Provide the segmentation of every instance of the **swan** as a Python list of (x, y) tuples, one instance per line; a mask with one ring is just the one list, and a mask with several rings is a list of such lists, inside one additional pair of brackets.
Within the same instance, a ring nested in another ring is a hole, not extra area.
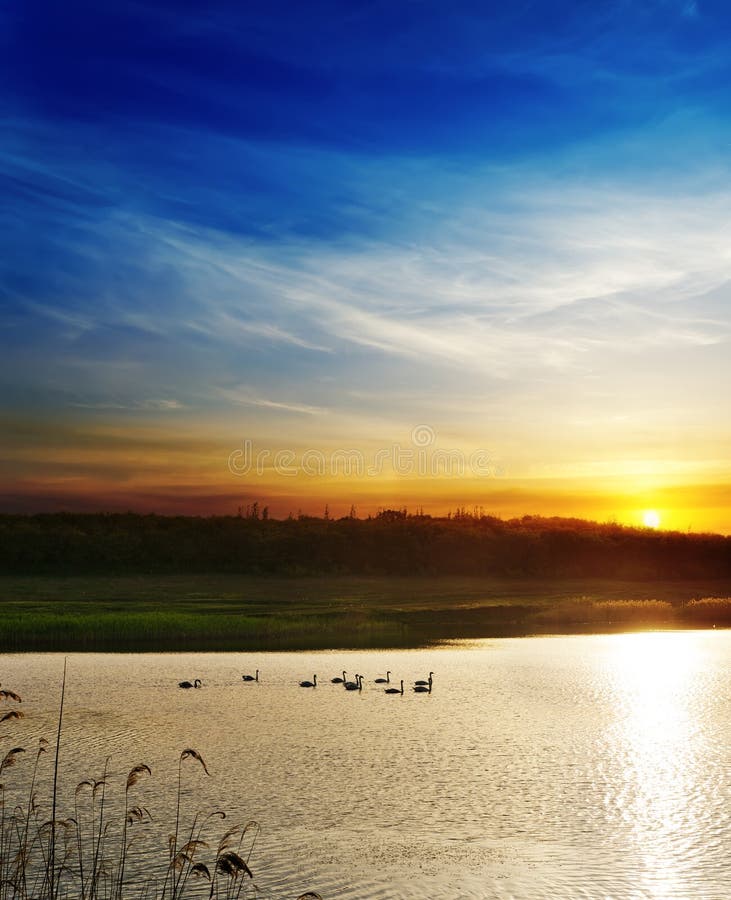
[(424, 685), (420, 684), (415, 685), (412, 690), (418, 693), (428, 693), (430, 694), (432, 690), (432, 685), (430, 681), (428, 685)]
[(179, 683), (179, 687), (187, 689), (188, 688), (200, 688), (202, 684), (201, 679), (197, 679), (192, 683), (189, 681), (183, 681)]
[(346, 679), (346, 673), (344, 670), (342, 673), (342, 678), (338, 677), (335, 677), (331, 679), (331, 683), (336, 684), (341, 684), (345, 683)]
[(418, 680), (414, 682), (415, 685), (419, 685), (424, 686), (431, 684), (433, 675), (435, 673), (431, 672), (430, 671), (428, 680)]
[(404, 691), (404, 683), (401, 679), (400, 685), (400, 689), (394, 688), (389, 688), (384, 691), (385, 694), (399, 694), (403, 695)]
[(243, 681), (248, 682), (254, 682), (252, 681), (259, 682), (259, 671), (257, 668), (255, 676), (247, 674), (242, 676)]
[(299, 682), (299, 686), (305, 688), (316, 687), (317, 679), (316, 673), (313, 677), (313, 681), (307, 681), (307, 680)]
[(390, 673), (391, 675), (390, 669), (388, 672), (387, 670), (386, 678), (378, 678), (374, 679), (375, 683), (383, 684), (382, 683), (390, 684)]
[(362, 680), (363, 676), (356, 673), (354, 677), (355, 677), (356, 681), (352, 682), (344, 682), (344, 688), (349, 691), (362, 690)]

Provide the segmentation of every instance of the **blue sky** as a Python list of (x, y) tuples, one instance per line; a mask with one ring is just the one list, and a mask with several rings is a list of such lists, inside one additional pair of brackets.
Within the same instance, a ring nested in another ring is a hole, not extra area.
[[(730, 438), (724, 389), (729, 375), (730, 14), (723, 3), (658, 0), (654, 2), (392, 3), (50, 3), (25, 0), (0, 9), (2, 92), (0, 305), (5, 346), (0, 366), (8, 448), (4, 462), (7, 506), (22, 505), (22, 495), (54, 497), (143, 495), (152, 485), (209, 497), (242, 491), (216, 468), (237, 439), (326, 447), (396, 440), (428, 421), (449, 445), (494, 447), (510, 476), (498, 489), (522, 497), (499, 508), (508, 514), (557, 485), (557, 512), (588, 478), (641, 493), (685, 482), (724, 483)], [(393, 484), (369, 491), (373, 504), (402, 499)], [(624, 509), (624, 501), (596, 507), (596, 515)], [(278, 493), (277, 481), (248, 488)], [(481, 486), (481, 503), (498, 488)], [(439, 503), (466, 496), (441, 492)]]

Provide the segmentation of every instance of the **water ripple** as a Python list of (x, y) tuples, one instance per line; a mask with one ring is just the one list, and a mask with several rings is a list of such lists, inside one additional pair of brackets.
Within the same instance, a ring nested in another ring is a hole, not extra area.
[[(146, 830), (150, 841), (164, 847), (173, 811), (179, 751), (190, 746), (201, 752), (213, 776), (209, 778), (194, 761), (184, 769), (182, 813), (190, 818), (199, 809), (224, 808), (232, 821), (256, 818), (264, 827), (250, 860), (261, 897), (293, 897), (310, 888), (327, 898), (403, 900), (430, 897), (532, 900), (578, 898), (673, 900), (726, 900), (731, 832), (731, 786), (728, 780), (731, 634), (714, 632), (664, 635), (547, 638), (495, 641), (423, 651), (268, 654), (71, 655), (60, 772), (67, 798), (83, 777), (100, 777), (109, 756), (110, 794), (118, 792), (131, 765), (146, 761), (154, 776), (134, 789), (156, 817)], [(27, 744), (54, 733), (62, 659), (55, 654), (2, 656), (2, 681), (23, 693), (26, 715), (3, 740)], [(350, 694), (328, 680), (343, 669), (367, 673), (363, 692)], [(388, 669), (407, 684), (405, 696), (389, 697), (371, 679)], [(436, 673), (432, 695), (412, 694), (408, 685), (432, 669)], [(137, 864), (139, 871), (151, 874), (159, 863), (159, 852), (145, 844)], [(315, 690), (301, 690), (296, 684), (316, 672), (322, 682)], [(12, 769), (14, 784), (24, 790), (30, 767)], [(201, 676), (201, 690), (179, 690), (177, 682)], [(240, 675), (259, 667), (261, 683), (243, 684)]]

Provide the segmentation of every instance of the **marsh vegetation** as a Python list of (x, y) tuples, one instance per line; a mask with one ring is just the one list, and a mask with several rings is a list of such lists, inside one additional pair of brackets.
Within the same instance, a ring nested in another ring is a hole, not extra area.
[(0, 576), (0, 650), (288, 650), (420, 646), (446, 639), (643, 628), (727, 627), (731, 625), (731, 585), (725, 580), (698, 579), (691, 581), (626, 581), (602, 579), (557, 579), (550, 581), (505, 578), (341, 576), (266, 577), (216, 573), (181, 575)]
[[(103, 771), (76, 784), (71, 800), (60, 785), (59, 771), (63, 729), (65, 666), (57, 733), (53, 744), (42, 738), (31, 749), (16, 744), (8, 730), (3, 733), (5, 747), (0, 762), (0, 900), (122, 900), (129, 897), (150, 900), (182, 900), (186, 898), (241, 900), (260, 895), (250, 863), (260, 828), (256, 820), (230, 824), (223, 809), (200, 809), (187, 822), (181, 813), (181, 800), (195, 774), (211, 777), (204, 758), (195, 748), (185, 748), (177, 760), (177, 791), (167, 844), (151, 849), (149, 843), (161, 829), (150, 830), (155, 814), (136, 796), (139, 783), (154, 778), (152, 770), (144, 761), (132, 767), (123, 779), (113, 777), (108, 757)], [(24, 714), (14, 707), (0, 716), (4, 728)], [(12, 690), (0, 690), (0, 701), (19, 704), (22, 698)], [(297, 900), (318, 900), (319, 894), (309, 891)], [(122, 797), (112, 797), (115, 787)]]

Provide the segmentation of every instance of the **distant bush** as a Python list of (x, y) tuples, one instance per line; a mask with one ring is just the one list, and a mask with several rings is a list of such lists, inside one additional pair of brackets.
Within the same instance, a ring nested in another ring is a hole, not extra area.
[(570, 624), (575, 625), (608, 626), (619, 625), (624, 627), (633, 626), (657, 626), (673, 624), (673, 605), (667, 601), (649, 600), (620, 600), (588, 601), (580, 598), (579, 600), (560, 603), (537, 613), (532, 620), (537, 623), (561, 625)]
[(533, 624), (558, 626), (565, 625), (585, 625), (594, 628), (598, 626), (643, 627), (731, 627), (731, 597), (708, 597), (677, 604), (656, 600), (589, 600), (585, 598), (560, 602), (536, 612), (529, 618)]
[(720, 598), (711, 597), (694, 599), (683, 605), (679, 611), (679, 617), (684, 624), (693, 624), (706, 627), (712, 626), (727, 627), (731, 626), (731, 597)]

